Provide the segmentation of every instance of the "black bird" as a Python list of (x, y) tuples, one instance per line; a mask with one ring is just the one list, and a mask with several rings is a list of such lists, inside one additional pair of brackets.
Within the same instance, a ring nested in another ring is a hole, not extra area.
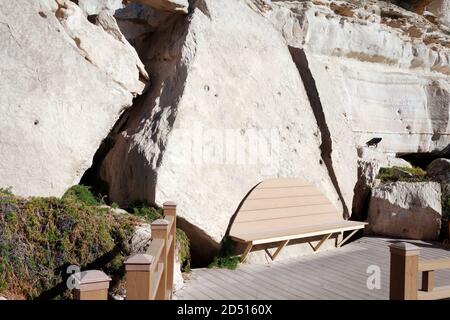
[(381, 142), (382, 138), (373, 138), (367, 142), (366, 143), (367, 147), (375, 146), (375, 148), (377, 147), (380, 142)]

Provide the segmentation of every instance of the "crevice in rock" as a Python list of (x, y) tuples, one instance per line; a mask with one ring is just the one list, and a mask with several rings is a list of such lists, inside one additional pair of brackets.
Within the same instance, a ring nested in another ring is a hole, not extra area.
[(439, 158), (443, 158), (450, 159), (450, 144), (441, 150), (438, 150), (430, 152), (404, 153), (397, 153), (397, 157), (401, 158), (407, 161), (412, 165), (424, 169), (426, 169), (429, 164), (434, 160)]
[(191, 265), (192, 268), (197, 268), (204, 267), (211, 263), (214, 258), (219, 252), (220, 248), (220, 244), (218, 244), (209, 236), (202, 230), (193, 224), (188, 222), (187, 220), (177, 216), (177, 226), (185, 232), (189, 239), (190, 243)]
[[(135, 98), (132, 105), (123, 113), (99, 148), (94, 157), (91, 168), (86, 171), (81, 180), (82, 184), (92, 186), (95, 193), (108, 196), (107, 202), (115, 201), (123, 207), (128, 207), (131, 203), (139, 202), (151, 205), (155, 204), (156, 183), (160, 164), (165, 152), (166, 137), (170, 134), (177, 115), (178, 104), (183, 94), (188, 72), (189, 59), (195, 56), (195, 52), (189, 52), (189, 56), (183, 56), (183, 46), (188, 33), (189, 17), (178, 15), (163, 29), (143, 35), (135, 44), (138, 54), (149, 72), (151, 86), (147, 87), (143, 94)], [(220, 250), (220, 245), (198, 227), (179, 216), (177, 220), (177, 226), (185, 232), (190, 239), (191, 261), (191, 267), (203, 267), (209, 264)], [(147, 146), (140, 145), (133, 140), (136, 135), (145, 136)], [(153, 153), (148, 153), (144, 149), (150, 145)]]
[[(106, 138), (103, 139), (93, 158), (91, 167), (85, 171), (79, 183), (91, 187), (93, 193), (101, 197), (108, 196), (108, 192), (109, 188), (108, 183), (100, 178), (100, 172), (101, 166), (106, 156), (113, 147), (118, 133), (119, 133), (125, 129), (131, 110), (143, 96), (137, 96), (133, 101), (132, 106), (124, 110), (109, 133)], [(106, 202), (110, 202), (108, 198), (106, 198)]]
[(328, 127), (317, 87), (313, 76), (309, 68), (309, 64), (306, 56), (304, 50), (290, 46), (288, 46), (290, 52), (293, 60), (298, 70), (301, 77), (308, 97), (319, 129), (321, 133), (322, 142), (320, 147), (322, 159), (327, 169), (329, 176), (342, 204), (344, 217), (346, 219), (350, 217), (348, 208), (342, 194), (333, 165), (331, 156), (332, 148), (332, 143), (331, 134)]
[(352, 205), (352, 209), (351, 220), (358, 221), (365, 221), (368, 217), (368, 212), (372, 189), (371, 188), (371, 184), (367, 179), (365, 175), (366, 167), (361, 164), (358, 167), (358, 179), (353, 191), (354, 195)]

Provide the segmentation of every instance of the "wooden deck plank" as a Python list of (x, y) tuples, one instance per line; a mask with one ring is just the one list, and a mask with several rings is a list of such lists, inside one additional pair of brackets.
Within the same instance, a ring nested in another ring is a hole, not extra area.
[(253, 283), (247, 279), (240, 276), (240, 272), (235, 272), (231, 270), (225, 269), (217, 269), (215, 275), (226, 281), (230, 279), (234, 280), (238, 284), (240, 284), (239, 288), (244, 291), (252, 295), (256, 300), (259, 296), (262, 299), (266, 299), (270, 300), (276, 298), (276, 295), (267, 294), (266, 290), (261, 290), (261, 287), (257, 285), (253, 285)]
[(210, 270), (203, 270), (202, 274), (203, 278), (204, 279), (208, 280), (213, 283), (214, 283), (219, 287), (228, 293), (230, 293), (233, 297), (235, 296), (239, 296), (243, 298), (244, 299), (253, 299), (256, 298), (252, 295), (247, 293), (246, 290), (243, 290), (237, 286), (233, 286), (230, 282), (225, 280), (218, 277), (217, 276), (217, 272), (206, 272)]
[[(306, 271), (308, 278), (318, 272), (321, 274), (321, 280), (326, 282), (327, 286), (326, 289), (334, 295), (334, 299), (337, 296), (341, 296), (341, 298), (354, 299), (357, 292), (362, 296), (368, 295), (374, 298), (380, 298), (380, 296), (366, 289), (366, 277), (354, 277), (344, 276), (343, 269), (333, 270), (336, 266), (336, 264), (330, 265), (327, 260), (323, 265), (314, 264), (314, 266), (306, 264), (303, 267), (303, 271)], [(286, 266), (292, 273), (296, 271), (295, 266), (291, 267), (292, 264), (287, 263)], [(345, 293), (352, 290), (352, 294), (347, 294)], [(317, 277), (312, 278), (317, 280)], [(308, 279), (304, 280), (308, 282)]]
[[(187, 280), (184, 288), (176, 293), (177, 299), (270, 299), (388, 299), (389, 283), (389, 244), (400, 240), (377, 237), (364, 237), (341, 248), (324, 251), (318, 254), (277, 261), (266, 264), (244, 264), (235, 270), (219, 269), (192, 269), (192, 276)], [(438, 247), (435, 243), (419, 242), (414, 243), (421, 247), (421, 260), (441, 259), (450, 257), (450, 250)], [(367, 267), (371, 265), (378, 265), (381, 270), (381, 289), (369, 290), (366, 286), (367, 276)], [(450, 270), (436, 270), (435, 285), (440, 287), (450, 285)]]

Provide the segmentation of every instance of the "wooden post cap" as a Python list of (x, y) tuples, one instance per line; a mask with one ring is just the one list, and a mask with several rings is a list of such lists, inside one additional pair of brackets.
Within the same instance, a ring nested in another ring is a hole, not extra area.
[(168, 228), (169, 224), (169, 221), (164, 219), (157, 219), (151, 223), (151, 228), (154, 229), (163, 229)]
[(124, 262), (127, 271), (149, 271), (154, 261), (154, 257), (152, 255), (144, 254), (135, 254), (129, 258)]
[(175, 207), (177, 206), (175, 202), (171, 201), (168, 201), (163, 203), (163, 207)]
[(97, 270), (90, 270), (86, 271), (80, 272), (73, 275), (75, 282), (76, 288), (81, 291), (92, 291), (97, 290), (108, 289), (111, 278), (101, 271)]
[(394, 254), (404, 256), (412, 256), (419, 255), (420, 253), (420, 248), (417, 246), (410, 243), (404, 242), (399, 242), (389, 245), (391, 254)]

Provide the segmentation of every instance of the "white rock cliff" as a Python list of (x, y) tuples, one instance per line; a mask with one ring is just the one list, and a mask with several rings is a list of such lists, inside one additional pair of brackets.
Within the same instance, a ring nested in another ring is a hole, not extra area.
[(5, 187), (11, 186), (16, 194), (37, 196), (62, 195), (67, 188), (79, 182), (80, 178), (91, 165), (92, 159), (102, 140), (108, 133), (123, 111), (132, 104), (132, 98), (143, 90), (144, 84), (139, 78), (145, 79), (147, 75), (133, 48), (129, 46), (124, 38), (120, 40), (113, 36), (102, 28), (89, 22), (79, 7), (69, 1), (58, 1), (19, 0), (15, 1), (1, 1), (0, 6), (0, 58), (2, 62), (0, 66), (0, 154), (0, 186)]

